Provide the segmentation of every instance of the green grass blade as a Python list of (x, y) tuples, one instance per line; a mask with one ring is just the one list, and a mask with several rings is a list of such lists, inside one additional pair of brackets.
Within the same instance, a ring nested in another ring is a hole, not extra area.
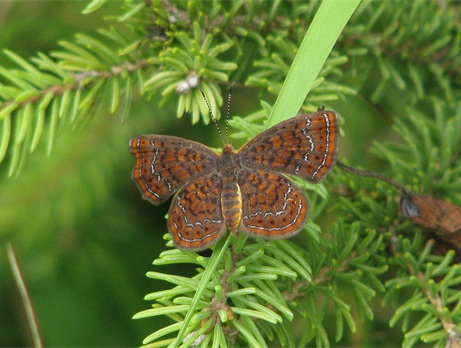
[(361, 0), (324, 0), (321, 4), (305, 36), (288, 74), (266, 125), (267, 128), (284, 120), (296, 115), (300, 109), (310, 89), (343, 29), (359, 4)]
[(174, 343), (171, 347), (178, 347), (183, 339), (190, 322), (198, 303), (201, 299), (204, 291), (210, 280), (213, 273), (216, 269), (225, 253), (228, 251), (228, 246), (232, 237), (233, 236), (229, 236), (229, 237), (220, 241), (216, 247), (208, 263), (195, 294), (189, 310), (185, 317), (183, 324)]

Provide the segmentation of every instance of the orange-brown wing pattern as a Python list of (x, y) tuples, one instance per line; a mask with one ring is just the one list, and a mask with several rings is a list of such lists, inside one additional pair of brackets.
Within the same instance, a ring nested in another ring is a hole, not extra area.
[(294, 175), (311, 182), (320, 182), (334, 167), (338, 147), (339, 127), (336, 112), (323, 110), (307, 115), (301, 115), (280, 123), (254, 137), (237, 152), (228, 144), (224, 146), (222, 155), (201, 144), (177, 137), (158, 135), (147, 135), (134, 138), (130, 142), (130, 149), (137, 160), (132, 175), (144, 198), (156, 205), (160, 204), (176, 192), (171, 204), (167, 225), (176, 246), (182, 249), (198, 251), (209, 247), (224, 235), (227, 227), (234, 233), (238, 230), (254, 236), (268, 239), (287, 238), (299, 232), (303, 227), (309, 213), (309, 203), (300, 189), (282, 174)]
[(166, 200), (176, 191), (188, 183), (216, 171), (218, 154), (206, 146), (196, 142), (172, 136), (156, 135), (145, 135), (134, 138), (130, 141), (130, 149), (136, 160), (135, 166), (132, 173), (132, 177), (140, 190), (144, 198), (157, 206)]
[(239, 184), (243, 199), (241, 230), (254, 236), (268, 239), (277, 238), (287, 238), (297, 233), (302, 229), (307, 218), (309, 207), (308, 202), (301, 190), (291, 181), (283, 176), (276, 173), (258, 171), (242, 171), (239, 175)]
[(224, 234), (226, 230), (225, 222), (222, 214), (221, 205), (222, 179), (217, 175), (213, 174), (190, 183), (181, 190), (178, 193), (173, 199), (169, 212), (168, 223), (168, 228), (173, 237), (174, 244), (181, 248), (195, 251), (205, 249), (211, 244), (217, 242)]
[(238, 155), (242, 166), (254, 170), (261, 170), (295, 175), (307, 181), (318, 182), (324, 178), (334, 166), (338, 147), (339, 129), (336, 112), (323, 110), (310, 114), (297, 116), (278, 124), (259, 134), (247, 143), (239, 150)]

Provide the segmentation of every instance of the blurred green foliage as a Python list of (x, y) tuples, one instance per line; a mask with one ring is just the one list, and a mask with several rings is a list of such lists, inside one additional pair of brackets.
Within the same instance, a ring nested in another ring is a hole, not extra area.
[[(152, 284), (144, 276), (152, 259), (162, 250), (161, 235), (155, 233), (163, 229), (163, 218), (167, 208), (152, 209), (148, 203), (142, 200), (130, 177), (132, 162), (127, 146), (129, 138), (148, 130), (171, 133), (181, 124), (168, 116), (168, 110), (157, 113), (150, 103), (140, 101), (132, 107), (131, 115), (145, 115), (128, 128), (104, 110), (84, 128), (76, 130), (68, 129), (62, 132), (51, 155), (47, 156), (45, 145), (41, 144), (34, 156), (29, 157), (21, 175), (13, 180), (7, 180), (5, 164), (0, 165), (0, 238), (2, 246), (0, 252), (0, 346), (30, 346), (32, 343), (22, 304), (6, 258), (5, 242), (10, 242), (15, 250), (36, 311), (37, 319), (45, 346), (133, 346), (138, 344), (152, 327), (161, 327), (162, 323), (134, 322), (131, 318), (134, 313), (144, 307), (143, 295), (152, 290)], [(109, 4), (99, 12), (88, 16), (80, 14), (86, 2), (13, 1), (0, 3), (0, 47), (14, 51), (27, 59), (39, 51), (46, 52), (58, 49), (56, 43), (59, 39), (73, 39), (75, 33), (93, 33), (95, 28), (104, 26), (103, 18), (111, 14), (120, 4)], [(2, 54), (0, 63), (11, 66)], [(199, 132), (209, 132), (205, 126)]]

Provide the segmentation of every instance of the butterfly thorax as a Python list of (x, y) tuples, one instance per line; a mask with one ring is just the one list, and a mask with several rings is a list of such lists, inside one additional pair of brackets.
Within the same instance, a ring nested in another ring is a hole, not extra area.
[(222, 176), (222, 188), (221, 201), (222, 213), (228, 228), (233, 234), (237, 232), (241, 221), (242, 213), (242, 197), (239, 185), (238, 184), (238, 175), (240, 168), (239, 160), (233, 148), (230, 144), (226, 144), (223, 149), (219, 165)]

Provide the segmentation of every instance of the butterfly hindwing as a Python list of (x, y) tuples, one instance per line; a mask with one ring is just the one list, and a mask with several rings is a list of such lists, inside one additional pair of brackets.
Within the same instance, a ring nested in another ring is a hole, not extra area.
[(302, 228), (307, 218), (309, 207), (308, 201), (300, 189), (290, 180), (283, 176), (276, 173), (258, 171), (246, 171), (242, 172), (242, 176), (239, 180), (239, 184), (241, 192), (245, 192), (245, 198), (242, 205), (242, 213), (241, 230), (254, 236), (268, 239), (285, 238), (289, 237), (299, 232)]
[(168, 228), (173, 237), (175, 245), (184, 249), (193, 250), (201, 250), (206, 248), (211, 244), (217, 242), (224, 234), (226, 230), (225, 222), (222, 214), (221, 203), (222, 181), (220, 177), (216, 174), (212, 174), (189, 183), (174, 196), (169, 212), (168, 223)]

